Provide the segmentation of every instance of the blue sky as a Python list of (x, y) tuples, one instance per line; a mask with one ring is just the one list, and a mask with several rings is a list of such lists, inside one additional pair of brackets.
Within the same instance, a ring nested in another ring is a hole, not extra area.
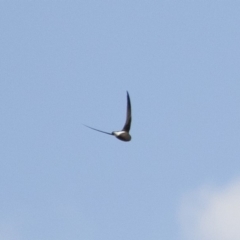
[[(239, 78), (240, 46), (240, 3), (236, 1), (94, 1), (1, 1), (0, 6), (0, 100), (0, 131), (1, 135), (0, 152), (0, 240), (63, 240), (67, 239), (108, 240), (133, 239), (146, 240), (168, 239), (231, 240), (240, 239), (239, 227), (228, 223), (240, 218), (240, 182), (240, 139), (240, 82)], [(123, 127), (126, 111), (126, 89), (131, 95), (133, 120), (131, 131), (132, 141), (128, 143), (122, 142), (110, 136), (85, 128), (82, 123), (107, 131), (119, 130)]]

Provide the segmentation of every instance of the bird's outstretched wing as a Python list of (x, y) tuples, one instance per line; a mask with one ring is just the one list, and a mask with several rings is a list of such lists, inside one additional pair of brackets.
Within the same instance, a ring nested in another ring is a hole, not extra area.
[(84, 124), (83, 125), (93, 130), (107, 134), (112, 135), (114, 134), (110, 133), (96, 129), (91, 127)]
[(131, 104), (129, 94), (127, 91), (127, 112), (126, 121), (124, 126), (122, 130), (125, 131), (129, 132), (130, 130), (132, 117), (131, 114)]

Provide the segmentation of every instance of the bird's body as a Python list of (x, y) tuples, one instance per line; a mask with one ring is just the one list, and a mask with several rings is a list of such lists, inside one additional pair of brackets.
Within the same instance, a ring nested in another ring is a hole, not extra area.
[(125, 141), (130, 141), (131, 140), (131, 136), (128, 132), (124, 131), (116, 131), (111, 133), (113, 134), (113, 135), (120, 140)]
[(85, 126), (96, 131), (98, 131), (109, 135), (113, 135), (114, 136), (120, 140), (125, 141), (130, 141), (131, 139), (131, 135), (129, 133), (131, 125), (132, 116), (131, 115), (131, 105), (130, 98), (128, 92), (127, 93), (127, 112), (126, 121), (124, 126), (122, 130), (120, 131), (114, 131), (111, 133), (103, 131), (90, 127), (86, 125)]

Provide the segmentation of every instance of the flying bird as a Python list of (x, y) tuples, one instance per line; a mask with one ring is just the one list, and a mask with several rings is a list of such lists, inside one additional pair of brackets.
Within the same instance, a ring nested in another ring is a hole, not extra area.
[(84, 126), (85, 126), (96, 131), (110, 135), (112, 135), (119, 139), (119, 140), (126, 141), (130, 141), (131, 139), (131, 135), (129, 133), (131, 125), (132, 116), (131, 115), (131, 104), (129, 94), (127, 91), (127, 112), (126, 121), (124, 126), (122, 130), (120, 131), (114, 131), (111, 133), (99, 130), (91, 127), (84, 124)]

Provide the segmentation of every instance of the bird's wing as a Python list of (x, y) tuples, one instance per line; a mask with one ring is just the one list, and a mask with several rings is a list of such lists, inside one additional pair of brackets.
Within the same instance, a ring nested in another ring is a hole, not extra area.
[(124, 126), (122, 130), (125, 131), (129, 132), (130, 130), (132, 117), (131, 114), (131, 104), (129, 94), (127, 91), (127, 112), (126, 121)]
[(91, 127), (84, 124), (83, 125), (93, 130), (107, 134), (112, 135), (114, 134), (110, 133), (96, 129)]

